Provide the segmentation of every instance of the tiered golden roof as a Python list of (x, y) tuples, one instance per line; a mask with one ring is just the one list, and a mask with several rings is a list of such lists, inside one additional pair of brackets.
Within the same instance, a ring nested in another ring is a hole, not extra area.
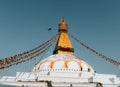
[(58, 31), (60, 34), (60, 36), (57, 43), (54, 51), (53, 54), (73, 54), (74, 50), (73, 48), (70, 40), (67, 33), (68, 33), (68, 26), (63, 17), (61, 21), (62, 22), (60, 22), (58, 27)]

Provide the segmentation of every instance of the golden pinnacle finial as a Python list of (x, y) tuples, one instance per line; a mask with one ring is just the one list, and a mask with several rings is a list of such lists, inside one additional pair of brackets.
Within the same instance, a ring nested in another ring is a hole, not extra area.
[(54, 54), (70, 54), (70, 55), (74, 53), (74, 47), (73, 49), (72, 44), (68, 36), (67, 31), (68, 33), (68, 28), (67, 24), (64, 19), (65, 18), (62, 18), (59, 24), (58, 28), (58, 32), (60, 32), (60, 35), (54, 50), (53, 53)]
[(61, 23), (65, 23), (64, 16), (61, 20)]
[(65, 18), (62, 18), (59, 24), (58, 29), (59, 32), (64, 31), (64, 32), (68, 32), (68, 28), (67, 24), (64, 19)]

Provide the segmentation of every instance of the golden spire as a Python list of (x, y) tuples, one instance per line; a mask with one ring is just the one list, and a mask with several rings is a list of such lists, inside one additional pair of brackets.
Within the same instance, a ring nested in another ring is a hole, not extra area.
[(60, 36), (58, 40), (55, 48), (53, 54), (73, 54), (74, 50), (74, 48), (73, 48), (70, 40), (67, 33), (68, 31), (68, 26), (64, 19), (65, 18), (62, 18), (59, 24), (58, 28), (58, 32), (60, 32)]
[(68, 26), (64, 19), (65, 18), (62, 18), (60, 24), (59, 22), (58, 30), (59, 32), (62, 31), (68, 32)]

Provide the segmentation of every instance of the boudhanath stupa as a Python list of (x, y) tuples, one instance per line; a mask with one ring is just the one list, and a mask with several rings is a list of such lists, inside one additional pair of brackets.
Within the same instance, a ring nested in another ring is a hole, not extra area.
[[(43, 48), (47, 47), (49, 43), (52, 44), (56, 39), (57, 41), (57, 42), (53, 51), (53, 55), (48, 56), (48, 57), (41, 60), (32, 68), (31, 72), (16, 72), (16, 75), (14, 76), (4, 76), (1, 78), (0, 79), (0, 85), (12, 86), (31, 87), (120, 87), (120, 78), (113, 74), (104, 74), (96, 73), (92, 66), (79, 57), (74, 55), (75, 50), (73, 47), (71, 42), (69, 38), (68, 31), (68, 26), (64, 19), (65, 18), (62, 18), (58, 26), (58, 33), (55, 37), (50, 40), (45, 43), (47, 43)], [(20, 55), (16, 55), (15, 57), (10, 58), (12, 62), (16, 63), (18, 60), (21, 62), (23, 57), (24, 61), (31, 59), (37, 56), (41, 55), (44, 50), (37, 54), (38, 51), (40, 51), (40, 46), (38, 46), (38, 48), (33, 49)], [(12, 60), (15, 59), (16, 61), (14, 61)], [(37, 51), (32, 51), (35, 50)], [(31, 56), (34, 55), (36, 56)], [(20, 62), (17, 62), (18, 63)], [(4, 65), (5, 67), (5, 64)]]

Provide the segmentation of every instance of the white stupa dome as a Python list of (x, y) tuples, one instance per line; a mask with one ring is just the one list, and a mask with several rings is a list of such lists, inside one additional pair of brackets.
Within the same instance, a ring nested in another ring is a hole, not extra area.
[(69, 70), (72, 71), (70, 70), (75, 71), (83, 71), (90, 72), (94, 73), (94, 71), (91, 66), (81, 59), (77, 59), (79, 58), (73, 55), (65, 54), (57, 54), (55, 55), (49, 56), (49, 57), (44, 59), (37, 64), (32, 70), (33, 71), (37, 70), (35, 71), (45, 70), (53, 70), (57, 71), (61, 70), (61, 71), (65, 70)]

